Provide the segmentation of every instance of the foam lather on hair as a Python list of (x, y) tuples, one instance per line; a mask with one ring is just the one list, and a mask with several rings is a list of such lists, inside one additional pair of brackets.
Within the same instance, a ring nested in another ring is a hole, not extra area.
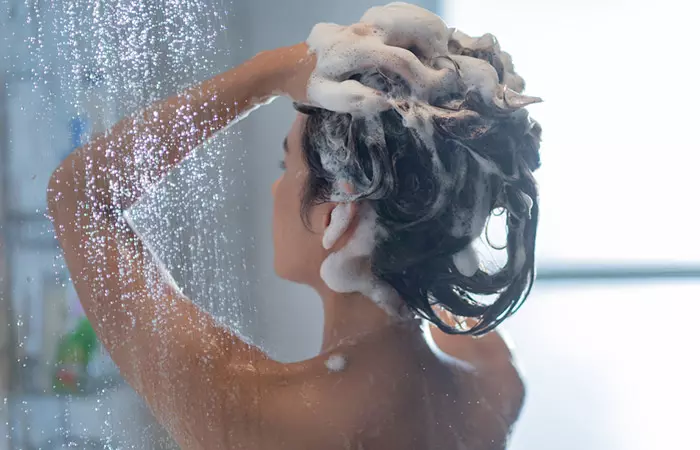
[[(380, 92), (351, 79), (352, 75), (375, 68), (400, 76), (410, 86), (412, 99), (434, 106), (438, 100), (469, 92), (477, 92), (485, 102), (504, 110), (512, 110), (540, 101), (540, 99), (519, 94), (525, 84), (514, 71), (510, 55), (501, 51), (495, 38), (489, 34), (475, 38), (447, 26), (440, 17), (420, 7), (396, 1), (384, 6), (370, 8), (358, 23), (348, 26), (326, 23), (316, 24), (307, 40), (309, 47), (317, 56), (317, 66), (310, 79), (307, 92), (309, 100), (316, 105), (332, 111), (355, 114), (370, 115), (392, 108), (394, 102)], [(490, 62), (468, 55), (484, 51), (493, 52), (504, 72), (501, 83), (496, 69)]]

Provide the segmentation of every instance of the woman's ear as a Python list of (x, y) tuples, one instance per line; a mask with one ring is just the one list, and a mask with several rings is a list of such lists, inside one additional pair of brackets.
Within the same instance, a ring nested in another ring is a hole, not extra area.
[(356, 202), (350, 202), (346, 203), (337, 203), (333, 208), (325, 217), (325, 227), (322, 242), (324, 248), (329, 250), (335, 246), (341, 241), (346, 242), (351, 236), (355, 228), (358, 211), (358, 206)]

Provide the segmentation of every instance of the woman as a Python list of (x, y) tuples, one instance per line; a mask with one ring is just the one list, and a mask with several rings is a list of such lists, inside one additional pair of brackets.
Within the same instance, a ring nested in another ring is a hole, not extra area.
[[(506, 88), (523, 89), (521, 81), (491, 35), (476, 40), (446, 28), (439, 18), (414, 6), (394, 4), (368, 11), (360, 23), (349, 27), (318, 25), (306, 43), (261, 53), (241, 65), (118, 123), (113, 129), (71, 154), (53, 174), (48, 190), (49, 208), (65, 258), (86, 313), (126, 380), (138, 391), (183, 449), (503, 449), (523, 402), (524, 389), (504, 341), (492, 329), (520, 305), (532, 284), (538, 194), (531, 174), (539, 165), (539, 128), (521, 107), (535, 101)], [(215, 322), (211, 316), (195, 307), (169, 280), (122, 215), (142, 193), (215, 132), (281, 93), (294, 99), (299, 113), (284, 143), (284, 171), (273, 187), (275, 270), (283, 278), (314, 287), (323, 300), (325, 317), (322, 352), (312, 360), (281, 365)], [(508, 220), (508, 262), (493, 274), (484, 269), (473, 246), (492, 210), (506, 210)], [(474, 295), (495, 294), (496, 301), (481, 304)], [(425, 334), (419, 325), (424, 318), (433, 323)]]

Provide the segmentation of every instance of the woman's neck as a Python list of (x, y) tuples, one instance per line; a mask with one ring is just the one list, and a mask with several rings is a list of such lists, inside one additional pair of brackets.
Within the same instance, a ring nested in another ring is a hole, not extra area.
[(369, 298), (359, 293), (345, 294), (337, 293), (329, 290), (321, 293), (324, 310), (324, 321), (323, 340), (321, 350), (322, 354), (340, 346), (360, 339), (364, 336), (370, 335), (395, 326), (399, 322), (407, 322), (406, 318), (402, 320), (390, 315)]

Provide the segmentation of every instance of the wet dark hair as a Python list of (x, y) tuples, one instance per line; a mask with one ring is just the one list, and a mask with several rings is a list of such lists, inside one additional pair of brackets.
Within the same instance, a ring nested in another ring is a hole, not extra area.
[[(342, 178), (350, 182), (362, 201), (368, 202), (376, 212), (378, 224), (386, 231), (386, 236), (379, 240), (371, 258), (371, 268), (374, 275), (394, 288), (413, 311), (448, 333), (480, 335), (488, 332), (516, 311), (529, 294), (535, 277), (534, 255), (538, 214), (537, 186), (532, 174), (540, 165), (539, 151), (541, 128), (524, 109), (507, 111), (492, 108), (476, 96), (468, 95), (465, 100), (443, 99), (441, 109), (445, 114), (430, 115), (434, 132), (432, 142), (426, 144), (415, 130), (405, 125), (404, 118), (414, 108), (421, 108), (420, 103), (397, 102), (397, 108), (380, 113), (378, 123), (383, 135), (377, 140), (377, 121), (295, 103), (295, 109), (307, 116), (302, 134), (302, 153), (310, 171), (302, 197), (302, 214), (305, 220), (310, 206), (329, 201), (337, 175), (325, 169), (321, 161), (324, 153), (342, 146), (344, 163)], [(508, 261), (493, 274), (480, 268), (472, 277), (458, 272), (452, 257), (481, 235), (456, 235), (452, 231), (459, 220), (457, 212), (466, 212), (470, 220), (481, 210), (488, 214), (499, 209), (505, 212), (507, 228), (506, 248)], [(398, 99), (405, 98), (405, 85), (399, 80), (378, 72), (359, 75), (355, 78), (366, 85), (375, 87)], [(437, 305), (458, 317), (476, 319), (477, 323), (470, 328), (450, 326), (433, 311)], [(446, 183), (435, 172), (432, 156), (435, 150), (450, 182)], [(493, 296), (496, 300), (486, 301), (485, 296)]]

